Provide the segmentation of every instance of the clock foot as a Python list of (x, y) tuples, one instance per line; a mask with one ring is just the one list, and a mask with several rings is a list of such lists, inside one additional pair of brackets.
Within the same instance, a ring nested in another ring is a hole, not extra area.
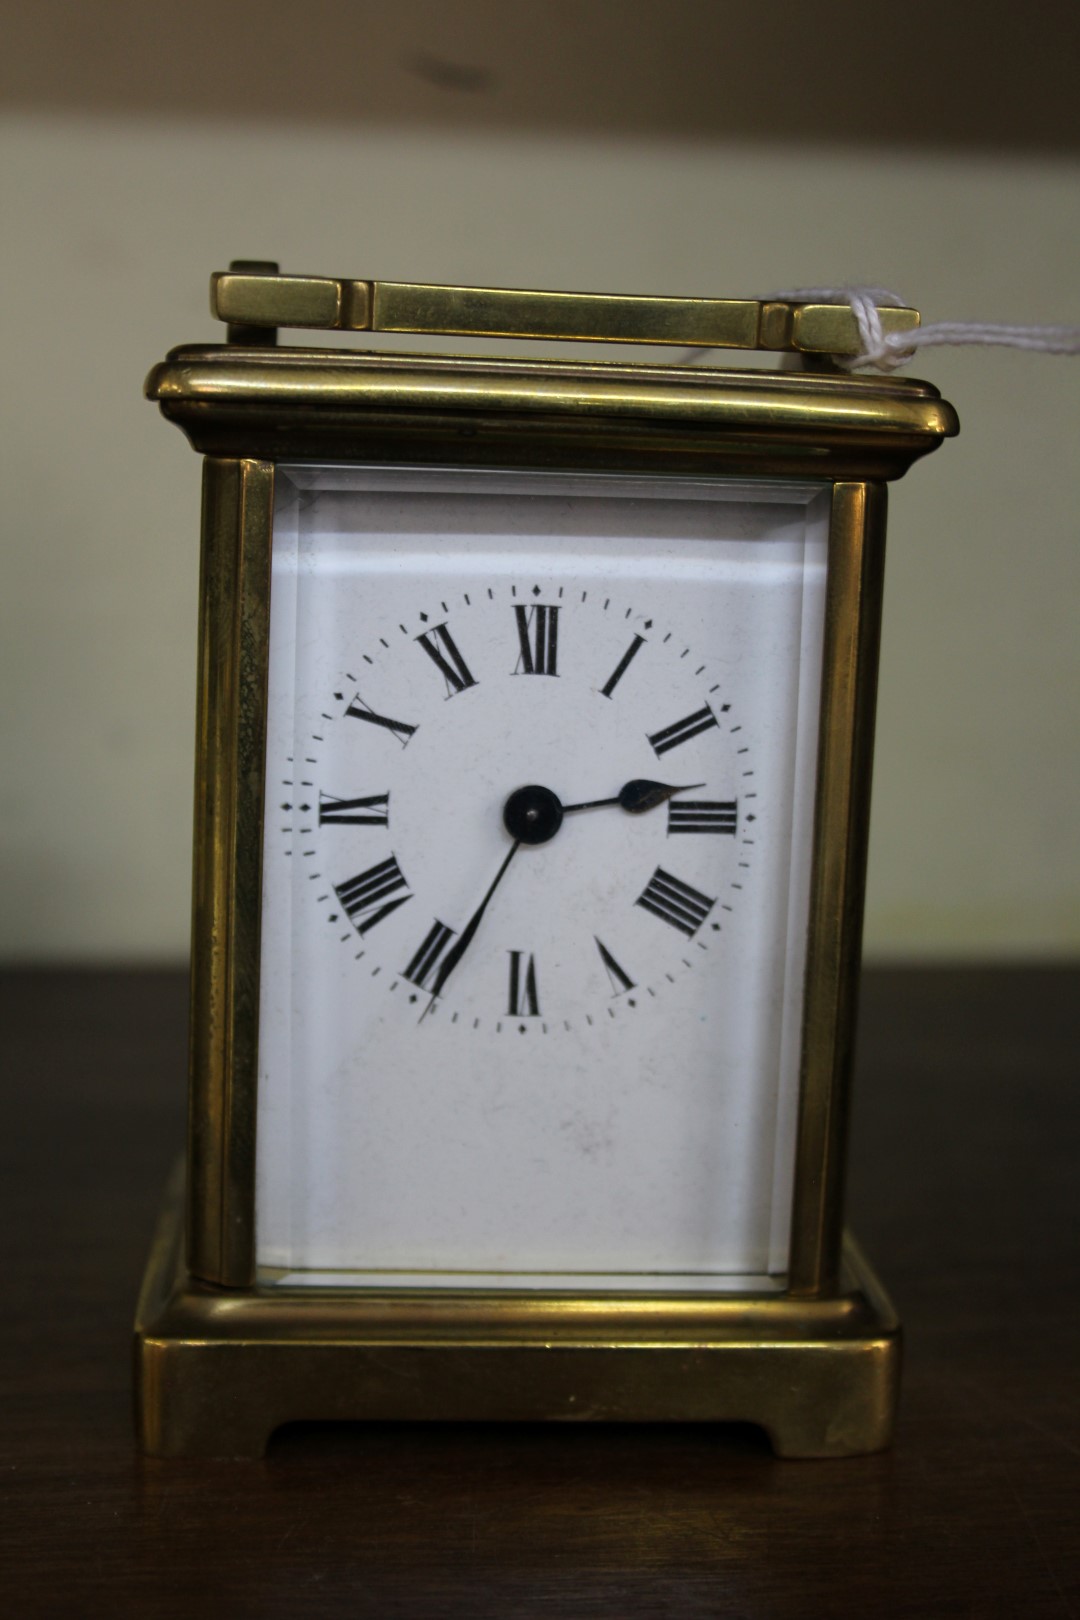
[(153, 1456), (261, 1457), (274, 1428), (295, 1420), (737, 1422), (761, 1426), (781, 1457), (841, 1457), (881, 1450), (890, 1442), (899, 1378), (900, 1335), (891, 1307), (854, 1243), (847, 1243), (840, 1292), (829, 1299), (801, 1300), (781, 1295), (591, 1296), (447, 1289), (319, 1291), (272, 1286), (238, 1291), (211, 1287), (188, 1276), (182, 1260), (182, 1184), (171, 1187), (148, 1266), (136, 1318), (136, 1406), (140, 1445)]

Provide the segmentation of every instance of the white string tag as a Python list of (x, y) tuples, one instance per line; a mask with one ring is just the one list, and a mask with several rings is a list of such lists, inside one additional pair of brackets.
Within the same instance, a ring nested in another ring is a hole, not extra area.
[(943, 344), (1004, 346), (1042, 353), (1080, 354), (1080, 327), (949, 321), (931, 323), (904, 333), (885, 333), (879, 314), (879, 306), (905, 306), (904, 298), (886, 288), (867, 286), (798, 288), (770, 295), (775, 301), (849, 303), (858, 327), (863, 350), (853, 358), (836, 357), (836, 364), (849, 371), (871, 367), (888, 374), (909, 363), (918, 348)]

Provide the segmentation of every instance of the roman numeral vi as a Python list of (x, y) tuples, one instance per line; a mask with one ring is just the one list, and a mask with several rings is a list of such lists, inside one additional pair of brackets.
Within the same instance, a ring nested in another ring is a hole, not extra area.
[(513, 1017), (538, 1016), (540, 1012), (538, 999), (536, 973), (534, 957), (530, 954), (523, 962), (524, 952), (510, 950), (508, 1005), (508, 1014)]

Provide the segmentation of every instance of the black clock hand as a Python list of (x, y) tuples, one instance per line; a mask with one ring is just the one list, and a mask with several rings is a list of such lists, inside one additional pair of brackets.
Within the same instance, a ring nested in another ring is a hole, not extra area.
[(466, 925), (454, 946), (448, 951), (441, 964), (432, 987), (432, 998), (438, 997), (449, 975), (457, 965), (475, 936), (487, 908), (522, 841), (518, 838), (512, 845), (482, 901)]
[(679, 793), (706, 785), (703, 783), (673, 786), (645, 779), (634, 779), (624, 785), (617, 796), (563, 807), (563, 813), (617, 805), (632, 814), (640, 814), (657, 806)]
[(514, 841), (486, 894), (454, 945), (446, 954), (435, 977), (431, 992), (433, 1001), (441, 994), (446, 982), (473, 940), (489, 904), (521, 843), (536, 844), (547, 842), (557, 831), (565, 812), (616, 805), (633, 814), (639, 814), (656, 807), (677, 794), (706, 784), (670, 785), (643, 779), (635, 779), (625, 784), (616, 797), (564, 807), (552, 791), (539, 785), (528, 785), (511, 794), (504, 808), (504, 822)]

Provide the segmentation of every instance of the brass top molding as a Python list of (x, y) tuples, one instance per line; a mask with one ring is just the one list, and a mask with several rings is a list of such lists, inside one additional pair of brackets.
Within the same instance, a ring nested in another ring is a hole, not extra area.
[[(853, 356), (863, 348), (853, 312), (847, 305), (804, 302), (637, 296), (448, 286), (277, 274), (244, 267), (212, 274), (210, 291), (211, 313), (240, 332), (283, 327), (362, 332), (609, 342)], [(886, 334), (911, 332), (921, 324), (918, 310), (905, 307), (883, 307), (878, 311)]]

